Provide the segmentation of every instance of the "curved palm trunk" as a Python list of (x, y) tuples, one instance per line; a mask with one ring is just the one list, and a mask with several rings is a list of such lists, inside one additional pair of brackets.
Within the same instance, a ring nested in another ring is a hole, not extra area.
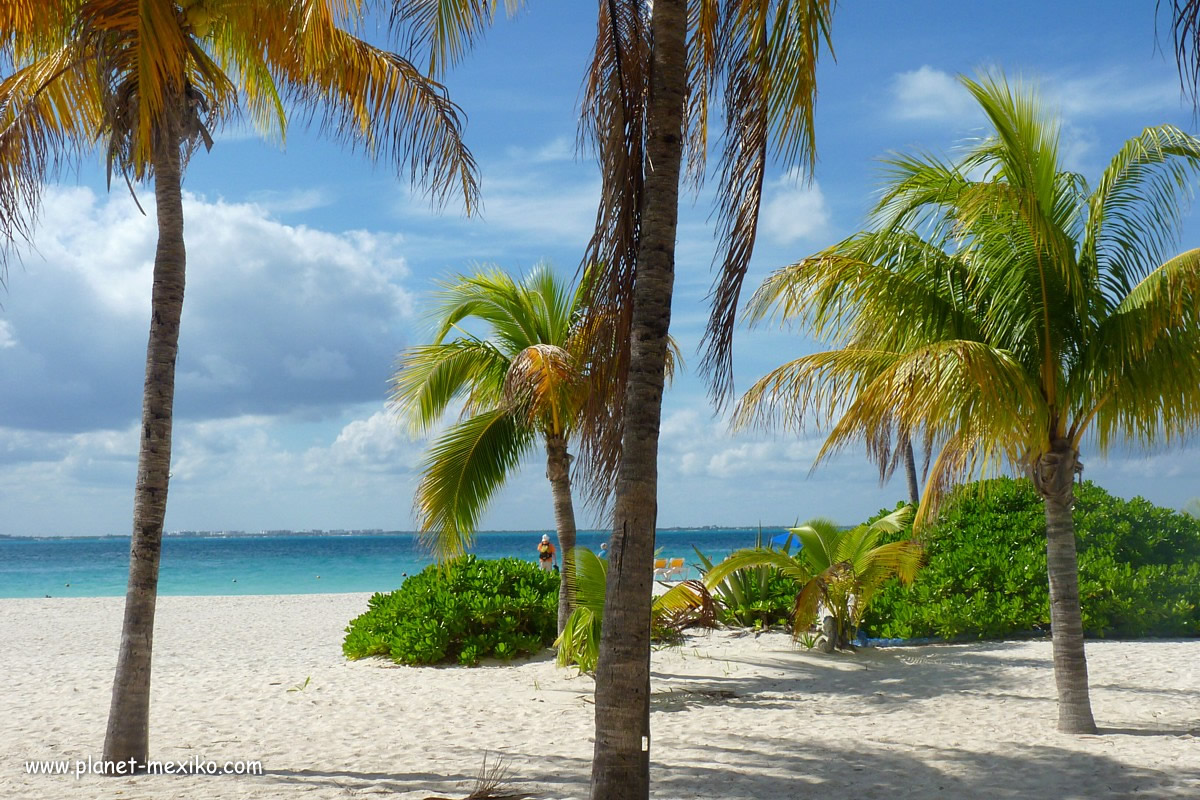
[(651, 87), (647, 115), (649, 134), (646, 149), (647, 164), (632, 314), (630, 367), (626, 390), (622, 452), (615, 494), (614, 519), (596, 683), (595, 743), (590, 795), (593, 800), (643, 800), (649, 796), (650, 623), (654, 541), (657, 507), (657, 454), (673, 282), (686, 74), (686, 0), (655, 0), (651, 20), (653, 43)]
[(1065, 733), (1094, 734), (1097, 730), (1091, 710), (1078, 584), (1078, 568), (1072, 510), (1074, 503), (1073, 484), (1078, 465), (1078, 454), (1069, 443), (1060, 440), (1055, 442), (1052, 450), (1041, 457), (1032, 472), (1034, 483), (1044, 500), (1047, 526), (1047, 553), (1053, 658), (1059, 713), (1058, 729)]
[(576, 544), (576, 525), (573, 507), (569, 470), (571, 457), (568, 453), (566, 439), (561, 435), (547, 434), (545, 442), (547, 461), (547, 477), (551, 484), (559, 551), (562, 556), (562, 565), (557, 622), (557, 632), (561, 635), (573, 606), (574, 576), (574, 548)]
[(180, 143), (174, 135), (155, 152), (155, 196), (159, 234), (154, 269), (151, 324), (147, 352), (139, 459), (130, 558), (130, 570), (120, 647), (104, 747), (104, 761), (135, 761), (144, 768), (148, 757), (148, 729), (152, 646), (160, 554), (169, 480), (175, 365), (185, 280)]

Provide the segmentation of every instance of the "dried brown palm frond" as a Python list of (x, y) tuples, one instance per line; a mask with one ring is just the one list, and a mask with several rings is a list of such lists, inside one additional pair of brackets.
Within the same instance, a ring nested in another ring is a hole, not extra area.
[[(456, 65), (493, 24), (499, 0), (470, 0), (466, 2), (446, 2), (442, 0), (395, 0), (391, 12), (392, 24), (401, 37), (403, 51), (412, 54), (428, 51), (428, 74), (437, 77)], [(524, 0), (503, 0), (508, 17), (514, 17), (524, 5)]]
[[(712, 93), (722, 91), (725, 113), (720, 185), (717, 195), (718, 238), (717, 275), (712, 294), (712, 313), (704, 341), (703, 368), (714, 396), (722, 403), (732, 390), (731, 340), (741, 287), (754, 247), (767, 161), (772, 156), (786, 169), (812, 165), (816, 57), (823, 43), (827, 45), (834, 0), (809, 0), (797, 3), (763, 3), (756, 0), (690, 0), (688, 4), (688, 47), (685, 128), (686, 181), (698, 189), (705, 175), (708, 144), (708, 118)], [(620, 309), (603, 321), (611, 333), (595, 337), (597, 352), (591, 374), (597, 388), (583, 414), (583, 465), (590, 479), (588, 499), (602, 503), (613, 487), (620, 452), (623, 391), (629, 371), (629, 330), (646, 171), (646, 110), (651, 49), (647, 21), (650, 4), (644, 0), (601, 0), (596, 50), (585, 86), (580, 142), (594, 150), (602, 168), (603, 182), (595, 232), (583, 262), (597, 267), (591, 307)]]
[[(1194, 106), (1200, 106), (1200, 45), (1200, 0), (1170, 0), (1167, 4), (1171, 10), (1171, 30), (1175, 55), (1180, 78), (1180, 89), (1191, 97)], [(1163, 5), (1163, 0), (1156, 0), (1155, 17)]]
[(655, 607), (654, 623), (656, 627), (678, 632), (690, 627), (714, 628), (717, 624), (717, 610), (715, 601), (711, 593), (701, 580), (689, 579), (678, 584), (659, 600)]
[(579, 376), (570, 354), (562, 347), (543, 343), (529, 346), (518, 353), (512, 360), (505, 376), (502, 391), (504, 404), (509, 408), (520, 411), (533, 423), (541, 422), (540, 427), (553, 434), (560, 434), (570, 425)]
[(584, 486), (585, 497), (591, 506), (601, 510), (610, 495), (621, 451), (624, 388), (627, 380), (630, 355), (629, 331), (632, 323), (632, 298), (643, 200), (646, 128), (645, 101), (648, 89), (650, 43), (646, 3), (641, 0), (600, 0), (594, 56), (584, 84), (579, 139), (580, 149), (592, 150), (601, 167), (602, 184), (594, 234), (587, 247), (583, 262), (591, 271), (585, 303), (591, 320), (587, 361), (590, 390), (581, 410), (580, 465), (587, 480)]
[(710, 393), (719, 406), (727, 402), (733, 390), (732, 341), (742, 284), (754, 249), (768, 158), (772, 153), (785, 171), (801, 166), (809, 176), (815, 161), (814, 111), (816, 91), (816, 66), (822, 42), (832, 51), (829, 33), (834, 0), (811, 0), (807, 2), (777, 4), (736, 2), (726, 4), (717, 65), (724, 80), (725, 129), (717, 203), (719, 266), (711, 295), (712, 304), (709, 322), (701, 346), (704, 352), (700, 369), (709, 379)]

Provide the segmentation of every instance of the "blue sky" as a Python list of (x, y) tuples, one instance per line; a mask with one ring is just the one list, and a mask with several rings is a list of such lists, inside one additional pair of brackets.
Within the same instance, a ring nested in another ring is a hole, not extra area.
[[(386, 165), (375, 166), (294, 124), (284, 150), (238, 125), (221, 133), (212, 152), (194, 157), (184, 184), (189, 277), (178, 366), (175, 442), (167, 529), (412, 528), (412, 495), (425, 442), (409, 437), (386, 408), (387, 379), (397, 351), (427, 335), (422, 318), (433, 280), (489, 262), (518, 273), (545, 259), (565, 273), (576, 270), (593, 221), (600, 177), (595, 163), (575, 156), (577, 99), (595, 25), (593, 3), (535, 0), (518, 19), (501, 23), (446, 82), (468, 119), (467, 138), (482, 171), (483, 217), (467, 219), (455, 205), (438, 214)], [(820, 70), (815, 181), (773, 169), (748, 288), (770, 271), (860, 228), (877, 186), (877, 157), (891, 150), (949, 150), (980, 131), (981, 121), (953, 76), (996, 67), (1040, 84), (1044, 98), (1061, 109), (1068, 165), (1094, 177), (1121, 143), (1147, 125), (1169, 123), (1196, 130), (1170, 54), (1157, 49), (1153, 3), (1093, 2), (843, 2), (833, 22), (836, 61), (826, 58)], [(47, 190), (34, 250), (11, 265), (0, 303), (0, 533), (15, 535), (127, 533), (130, 524), (155, 228), (120, 188), (106, 194), (98, 158)], [(708, 404), (702, 381), (686, 372), (666, 395), (660, 463), (659, 525), (786, 523), (818, 515), (853, 523), (904, 495), (900, 480), (881, 488), (874, 470), (854, 451), (809, 473), (822, 433), (732, 435)], [(1153, 453), (1115, 452), (1105, 461), (1085, 447), (1086, 475), (1115, 493), (1178, 507), (1199, 493), (1196, 446)], [(682, 207), (673, 327), (691, 366), (704, 322), (713, 248), (711, 184)], [(486, 528), (547, 528), (554, 521), (542, 464), (534, 459), (502, 492), (483, 522)], [(786, 330), (738, 331), (735, 360), (737, 388), (812, 345)], [(1189, 217), (1179, 250), (1200, 245), (1200, 227)]]

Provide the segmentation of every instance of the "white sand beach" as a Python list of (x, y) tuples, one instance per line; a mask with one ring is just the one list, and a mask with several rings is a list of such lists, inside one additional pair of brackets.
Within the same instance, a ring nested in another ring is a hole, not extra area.
[[(347, 662), (340, 653), (341, 633), (348, 620), (366, 608), (366, 594), (242, 597), (168, 597), (160, 599), (153, 687), (151, 758), (165, 760), (262, 761), (263, 776), (144, 776), (133, 778), (26, 774), (26, 761), (99, 758), (121, 623), (121, 598), (1, 600), (0, 798), (121, 798), (125, 800), (260, 798), (390, 798), (463, 797), (486, 752), (506, 759), (515, 784), (546, 799), (586, 797), (593, 735), (592, 681), (545, 659), (477, 668), (408, 668), (377, 660)], [(720, 632), (653, 654), (653, 797), (764, 800), (791, 798), (1169, 798), (1200, 798), (1200, 641), (1089, 642), (1087, 649), (1099, 736), (1069, 737), (1054, 732), (1055, 706), (1049, 642), (1039, 641), (876, 649), (828, 656), (796, 649), (785, 634), (742, 635)]]

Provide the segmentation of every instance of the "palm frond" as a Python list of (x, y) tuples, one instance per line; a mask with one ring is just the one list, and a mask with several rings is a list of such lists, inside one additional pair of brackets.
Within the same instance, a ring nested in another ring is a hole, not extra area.
[(29, 238), (40, 200), (40, 193), (48, 175), (65, 165), (73, 163), (93, 145), (103, 117), (103, 110), (99, 101), (99, 75), (90, 63), (86, 51), (74, 44), (67, 44), (56, 51), (18, 69), (0, 81), (0, 236), (9, 241), (18, 238)]
[(727, 400), (733, 388), (732, 341), (742, 284), (754, 249), (770, 143), (786, 171), (799, 161), (810, 170), (815, 161), (813, 112), (816, 94), (816, 68), (821, 45), (830, 46), (831, 0), (810, 0), (796, 3), (731, 3), (726, 12), (728, 19), (721, 55), (725, 77), (725, 130), (720, 181), (717, 196), (719, 270), (711, 293), (712, 305), (710, 319), (700, 346), (705, 350), (700, 369), (710, 380), (710, 393), (720, 407)]
[(1195, 177), (1200, 171), (1200, 141), (1174, 126), (1147, 127), (1142, 134), (1127, 141), (1113, 158), (1088, 201), (1089, 212), (1085, 237), (1081, 244), (1082, 256), (1094, 263), (1105, 283), (1103, 287), (1110, 301), (1115, 304), (1146, 276), (1147, 270), (1162, 262), (1178, 238), (1183, 214), (1192, 195)]
[[(443, 74), (450, 68), (456, 65), (494, 23), (498, 0), (466, 0), (462, 2), (446, 2), (442, 0), (393, 0), (391, 14), (392, 23), (403, 35), (405, 53), (428, 52), (428, 74), (435, 77)], [(509, 18), (515, 16), (524, 4), (524, 0), (505, 0), (504, 5)]]
[(264, 43), (266, 58), (279, 79), (284, 96), (311, 115), (320, 115), (321, 130), (331, 138), (376, 159), (394, 163), (402, 175), (406, 171), (413, 183), (425, 187), (436, 206), (445, 205), (451, 195), (461, 193), (466, 213), (473, 213), (478, 204), (478, 176), (476, 163), (462, 140), (462, 111), (448, 98), (445, 88), (423, 74), (406, 58), (379, 48), (338, 27), (337, 15), (328, 0), (299, 0), (293, 13), (299, 14), (290, 37), (276, 37)]
[(592, 60), (584, 84), (578, 140), (581, 146), (594, 153), (601, 169), (602, 181), (594, 233), (585, 250), (583, 262), (592, 271), (583, 305), (594, 315), (584, 361), (589, 365), (587, 401), (581, 411), (581, 460), (589, 477), (586, 489), (590, 503), (600, 507), (610, 495), (621, 450), (624, 391), (629, 368), (629, 332), (632, 321), (632, 299), (643, 202), (646, 135), (645, 101), (649, 87), (650, 39), (647, 4), (642, 0), (603, 0), (599, 4), (597, 34)]
[(781, 551), (768, 548), (748, 548), (733, 552), (719, 563), (711, 567), (704, 576), (704, 584), (711, 591), (734, 572), (760, 566), (768, 566), (776, 568), (785, 576), (798, 580), (806, 580), (811, 573), (805, 563)]
[(503, 396), (507, 405), (533, 422), (541, 422), (538, 427), (554, 435), (562, 434), (572, 420), (572, 398), (576, 394), (579, 375), (568, 352), (564, 348), (548, 344), (536, 344), (524, 349), (513, 358), (504, 380)]
[(502, 409), (483, 412), (460, 421), (450, 427), (433, 443), (422, 465), (423, 478), (419, 485), (415, 503), (422, 540), (439, 559), (446, 560), (463, 554), (473, 538), (480, 517), (489, 500), (536, 442), (533, 431)]
[(416, 434), (426, 433), (456, 398), (468, 397), (467, 413), (490, 406), (495, 407), (502, 399), (503, 385), (511, 362), (496, 346), (486, 341), (465, 338), (438, 344), (411, 347), (402, 352), (391, 380), (390, 405), (404, 418)]

